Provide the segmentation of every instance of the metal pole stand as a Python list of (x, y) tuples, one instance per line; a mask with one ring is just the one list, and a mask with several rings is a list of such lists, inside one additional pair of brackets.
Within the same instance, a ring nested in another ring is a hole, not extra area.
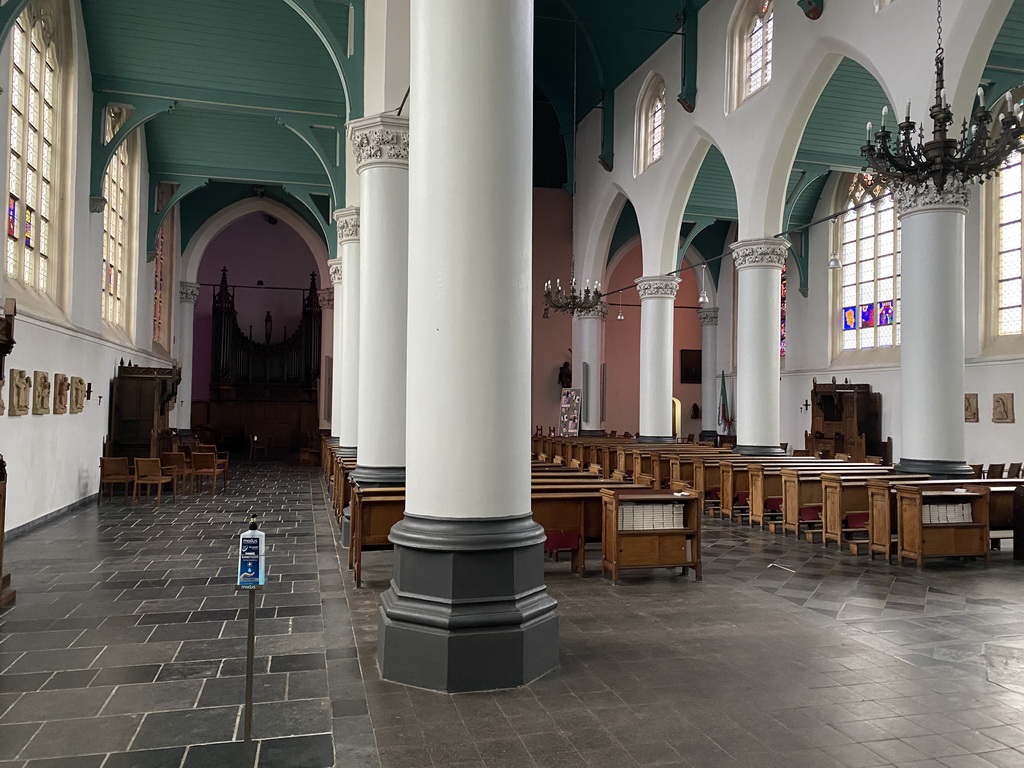
[(249, 586), (236, 586), (236, 592), (241, 591), (248, 592), (248, 624), (247, 637), (245, 705), (244, 722), (244, 739), (245, 751), (248, 758), (248, 764), (255, 768), (256, 762), (256, 750), (252, 737), (253, 699), (255, 632), (256, 590), (262, 590), (262, 586), (256, 585)]

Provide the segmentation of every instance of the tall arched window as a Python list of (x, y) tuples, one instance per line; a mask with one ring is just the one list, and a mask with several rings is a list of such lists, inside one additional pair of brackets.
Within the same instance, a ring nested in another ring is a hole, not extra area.
[(1022, 188), (1024, 169), (1020, 152), (1014, 152), (1004, 165), (998, 177), (998, 201), (995, 207), (998, 230), (996, 238), (998, 253), (995, 273), (996, 281), (995, 297), (997, 316), (994, 330), (997, 337), (1024, 334), (1024, 319), (1022, 315)]
[(858, 174), (850, 185), (845, 207), (846, 212), (839, 224), (839, 239), (841, 243), (842, 283), (840, 295), (842, 350), (872, 349), (898, 346), (900, 342), (900, 233), (892, 198), (887, 187), (868, 174)]
[(773, 24), (773, 4), (770, 0), (758, 1), (756, 10), (747, 27), (745, 67), (745, 82), (744, 97), (756, 92), (771, 80), (772, 72)]
[(664, 124), (666, 108), (665, 94), (666, 90), (665, 83), (660, 75), (652, 74), (648, 78), (637, 104), (636, 127), (635, 175), (639, 174), (662, 157), (664, 152)]
[(58, 198), (58, 153), (61, 100), (60, 67), (52, 16), (29, 8), (15, 21), (11, 35), (10, 139), (9, 144), (9, 192), (5, 257), (5, 275), (44, 293), (53, 293), (55, 269), (53, 258), (57, 236), (53, 219)]
[[(134, 154), (134, 134), (121, 142), (110, 161), (103, 176), (103, 194), (106, 201), (103, 222), (102, 316), (108, 323), (127, 330), (129, 313), (128, 308), (132, 297), (130, 282), (133, 264), (132, 233), (132, 223), (134, 207), (134, 188), (131, 159)], [(117, 107), (111, 107), (106, 112), (104, 134), (105, 142), (110, 142), (127, 119), (127, 110)]]

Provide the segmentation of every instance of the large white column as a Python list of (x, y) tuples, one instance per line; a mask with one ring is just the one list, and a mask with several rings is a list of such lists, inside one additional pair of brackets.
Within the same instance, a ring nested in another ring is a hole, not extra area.
[(639, 443), (674, 443), (672, 420), (674, 320), (674, 299), (681, 279), (667, 276), (645, 276), (636, 280), (641, 306), (640, 363)]
[(349, 207), (335, 212), (338, 234), (338, 264), (332, 266), (332, 281), (335, 268), (340, 273), (335, 286), (336, 295), (335, 318), (335, 390), (336, 396), (333, 413), (332, 435), (339, 438), (339, 450), (342, 456), (353, 457), (357, 456), (359, 403), (358, 394), (359, 381), (360, 245), (360, 212), (358, 207)]
[(950, 476), (973, 476), (966, 460), (963, 411), (965, 369), (964, 280), (965, 221), (970, 198), (969, 188), (952, 179), (941, 193), (930, 184), (921, 188), (906, 186), (896, 187), (894, 199), (901, 226), (901, 345), (901, 434), (898, 470)]
[(717, 422), (718, 418), (717, 405), (718, 390), (717, 339), (719, 308), (715, 307), (706, 307), (697, 311), (702, 333), (701, 386), (701, 432), (698, 439), (705, 441), (717, 439)]
[(603, 361), (605, 321), (608, 309), (607, 304), (601, 302), (593, 309), (577, 312), (574, 319), (576, 358), (579, 362), (579, 368), (574, 373), (574, 382), (582, 391), (582, 405), (580, 435), (589, 436), (597, 436), (605, 434), (602, 424), (601, 409), (602, 379), (601, 375)]
[(176, 357), (181, 367), (181, 381), (178, 387), (175, 423), (178, 435), (184, 437), (191, 436), (191, 413), (194, 339), (194, 310), (200, 291), (200, 284), (182, 281), (179, 285), (179, 303), (176, 313)]
[(783, 454), (780, 444), (780, 370), (781, 274), (787, 255), (787, 243), (774, 239), (741, 241), (731, 245), (738, 283), (737, 304), (737, 345), (736, 418), (737, 452), (750, 455)]
[(342, 416), (342, 399), (344, 395), (342, 385), (342, 378), (343, 370), (342, 363), (344, 326), (343, 328), (344, 301), (342, 281), (343, 273), (341, 259), (337, 257), (329, 261), (329, 272), (333, 288), (333, 327), (332, 352), (331, 435), (333, 439), (339, 439)]
[(391, 588), (382, 594), (378, 658), (383, 677), (422, 687), (454, 691), (520, 686), (558, 666), (557, 614), (543, 584), (543, 530), (532, 520), (529, 445), (531, 429), (530, 359), (533, 71), (533, 1), (525, 0), (412, 0), (412, 91), (415, 101), (411, 125), (408, 452), (405, 518), (391, 529), (396, 561)]
[(359, 312), (358, 461), (351, 477), (361, 485), (392, 486), (404, 484), (406, 460), (406, 332), (408, 272), (409, 150), (408, 119), (388, 114), (382, 114), (350, 122), (348, 128), (360, 179), (361, 221)]

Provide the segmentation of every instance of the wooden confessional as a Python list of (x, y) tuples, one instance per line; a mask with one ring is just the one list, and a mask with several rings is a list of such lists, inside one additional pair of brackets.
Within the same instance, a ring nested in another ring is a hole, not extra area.
[(210, 403), (194, 403), (192, 412), (193, 428), (208, 427), (214, 439), (228, 447), (238, 449), (247, 447), (249, 438), (254, 435), (272, 451), (296, 453), (304, 446), (307, 436), (316, 432), (318, 427), (317, 397), (321, 354), (321, 309), (318, 297), (316, 274), (311, 274), (309, 288), (303, 292), (300, 322), (297, 329), (281, 343), (271, 343), (272, 319), (268, 314), (263, 343), (244, 333), (238, 324), (234, 293), (228, 282), (227, 270), (223, 267), (220, 284), (214, 296)]
[(164, 368), (141, 367), (130, 364), (125, 365), (122, 360), (111, 386), (109, 435), (104, 454), (108, 456), (123, 456), (132, 459), (139, 457), (146, 458), (159, 456), (161, 450), (170, 450), (169, 437), (169, 412), (173, 408), (181, 378), (180, 367)]
[(831, 383), (821, 384), (814, 378), (810, 403), (811, 417), (811, 430), (805, 433), (805, 448), (814, 455), (830, 458), (840, 454), (848, 454), (853, 461), (863, 462), (867, 455), (882, 457), (884, 463), (891, 464), (892, 456), (892, 439), (883, 441), (881, 435), (881, 394), (872, 392), (869, 384), (837, 383), (834, 376)]

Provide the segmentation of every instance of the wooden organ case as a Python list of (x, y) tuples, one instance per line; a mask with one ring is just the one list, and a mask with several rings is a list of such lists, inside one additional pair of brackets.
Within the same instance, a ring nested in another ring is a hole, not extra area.
[(840, 454), (848, 454), (853, 461), (863, 462), (868, 455), (882, 457), (884, 463), (892, 464), (892, 446), (891, 439), (883, 441), (881, 434), (881, 393), (874, 393), (868, 384), (837, 383), (833, 376), (832, 382), (823, 384), (814, 379), (810, 402), (811, 418), (810, 432), (805, 432), (805, 448), (814, 455), (830, 458)]

